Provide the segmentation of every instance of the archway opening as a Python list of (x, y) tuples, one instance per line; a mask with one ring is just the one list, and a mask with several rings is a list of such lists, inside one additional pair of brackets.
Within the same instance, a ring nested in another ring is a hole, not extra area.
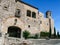
[(18, 27), (14, 26), (10, 26), (9, 28), (8, 26), (8, 31), (9, 37), (12, 37), (21, 38), (21, 29)]

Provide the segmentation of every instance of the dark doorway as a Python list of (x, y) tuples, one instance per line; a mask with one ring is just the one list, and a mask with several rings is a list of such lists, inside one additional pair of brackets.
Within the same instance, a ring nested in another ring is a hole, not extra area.
[(18, 27), (14, 26), (10, 26), (9, 28), (8, 26), (8, 31), (9, 37), (12, 37), (21, 38), (21, 29)]

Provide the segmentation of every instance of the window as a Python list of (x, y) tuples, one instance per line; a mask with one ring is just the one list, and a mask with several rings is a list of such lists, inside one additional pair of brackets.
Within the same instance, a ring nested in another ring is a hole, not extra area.
[(2, 37), (2, 33), (0, 33), (0, 37)]
[(14, 1), (17, 2), (17, 0)]
[(7, 32), (9, 35), (9, 37), (21, 38), (21, 29), (18, 27), (14, 26), (10, 26), (9, 28), (8, 26), (8, 31)]
[(4, 9), (7, 9), (7, 6), (4, 6)]
[(31, 17), (31, 11), (29, 10), (27, 10), (27, 16)]
[(32, 12), (32, 17), (35, 18), (36, 18), (36, 13), (34, 12)]
[(16, 2), (20, 0), (15, 0), (15, 2)]
[(30, 25), (27, 26), (30, 28)]
[(40, 24), (42, 24), (42, 21), (40, 21)]
[(20, 17), (20, 9), (17, 9), (15, 13), (15, 17)]
[(3, 9), (8, 11), (9, 5), (4, 4)]
[(15, 21), (14, 25), (16, 25), (17, 21), (17, 19), (13, 20)]

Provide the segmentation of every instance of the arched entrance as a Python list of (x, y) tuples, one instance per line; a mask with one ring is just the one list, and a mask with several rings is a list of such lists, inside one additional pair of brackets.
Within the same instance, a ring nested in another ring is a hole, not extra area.
[(21, 38), (21, 29), (18, 27), (14, 26), (10, 26), (9, 28), (8, 26), (8, 32), (6, 32), (10, 35), (8, 36), (11, 37)]

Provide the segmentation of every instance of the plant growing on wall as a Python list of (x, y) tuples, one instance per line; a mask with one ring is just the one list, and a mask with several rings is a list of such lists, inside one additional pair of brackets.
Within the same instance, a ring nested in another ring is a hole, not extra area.
[(39, 35), (37, 34), (35, 34), (35, 39), (38, 39)]
[(57, 32), (57, 38), (60, 38), (59, 32)]
[(49, 38), (51, 38), (51, 28), (50, 26), (49, 34)]
[(56, 38), (56, 30), (54, 26), (54, 38)]
[(24, 31), (23, 32), (23, 36), (26, 40), (30, 34), (30, 32), (26, 30)]
[(40, 32), (40, 37), (45, 38), (49, 36), (49, 32)]

